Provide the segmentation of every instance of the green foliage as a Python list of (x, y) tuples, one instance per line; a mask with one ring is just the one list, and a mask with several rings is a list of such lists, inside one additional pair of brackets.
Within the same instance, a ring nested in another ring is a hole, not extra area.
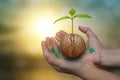
[(71, 16), (75, 15), (76, 11), (77, 10), (71, 9), (69, 12), (69, 13)]
[(90, 15), (86, 14), (76, 14), (76, 10), (74, 9), (72, 9), (69, 11), (70, 17), (69, 16), (65, 16), (60, 18), (56, 20), (55, 20), (54, 24), (59, 21), (63, 20), (64, 19), (70, 19), (72, 22), (72, 35), (73, 33), (73, 22), (74, 24), (73, 20), (76, 18), (92, 18)]
[(78, 17), (79, 18), (92, 18), (92, 17), (86, 14), (78, 14), (74, 16), (74, 18)]
[(59, 21), (65, 19), (70, 19), (70, 17), (69, 16), (66, 16), (62, 17), (58, 19), (54, 22), (54, 24)]

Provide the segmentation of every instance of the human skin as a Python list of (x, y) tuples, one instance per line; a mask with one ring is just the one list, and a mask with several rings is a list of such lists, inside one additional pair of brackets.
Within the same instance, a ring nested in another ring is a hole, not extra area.
[[(87, 45), (87, 46), (91, 47), (95, 49), (95, 52), (92, 54), (89, 53), (89, 51), (85, 51), (84, 56), (83, 54), (82, 59), (78, 59), (74, 61), (70, 62), (71, 61), (64, 60), (62, 54), (58, 59), (56, 56), (55, 57), (53, 53), (48, 51), (48, 48), (51, 48), (55, 46), (59, 46), (60, 44), (61, 38), (63, 38), (67, 33), (63, 31), (61, 31), (57, 33), (55, 38), (51, 38), (47, 37), (46, 40), (47, 41), (42, 41), (42, 45), (43, 53), (44, 56), (48, 62), (50, 64), (59, 72), (67, 73), (69, 74), (73, 74), (86, 80), (120, 80), (119, 76), (116, 76), (116, 75), (106, 71), (100, 69), (95, 66), (95, 64), (101, 64), (107, 66), (115, 66), (113, 65), (114, 64), (110, 65), (111, 63), (106, 61), (113, 60), (113, 62), (117, 62), (116, 61), (119, 63), (120, 59), (118, 62), (116, 59), (117, 58), (113, 59), (112, 59), (112, 55), (107, 54), (107, 50), (105, 50), (102, 46), (100, 42), (93, 32), (89, 28), (85, 27), (79, 27), (80, 31), (81, 31), (86, 34), (87, 38), (88, 38)], [(111, 59), (106, 59), (104, 58), (109, 58), (108, 55), (111, 57)], [(119, 49), (116, 53), (118, 52), (119, 54)], [(109, 51), (108, 51), (109, 53), (111, 52)]]
[[(120, 67), (120, 48), (112, 49), (108, 49), (103, 47), (101, 43), (94, 33), (92, 32), (90, 28), (80, 26), (79, 29), (81, 31), (86, 34), (87, 38), (88, 38), (86, 46), (87, 49), (88, 47), (89, 45), (90, 48), (94, 48), (95, 50), (96, 51), (92, 54), (89, 53), (89, 50), (86, 50), (83, 56), (82, 57), (83, 59), (87, 59), (93, 62), (94, 63), (105, 66), (110, 67)], [(58, 33), (56, 33), (57, 44), (58, 43), (59, 45), (61, 40), (67, 33), (63, 31), (59, 31)]]
[(99, 40), (96, 36), (91, 30), (91, 29), (83, 27), (79, 27), (79, 30), (86, 34), (88, 38), (87, 45), (87, 46), (91, 47), (95, 49), (95, 53), (91, 54), (93, 55), (89, 54), (89, 52), (85, 52), (85, 56), (82, 57), (85, 59), (91, 60), (93, 63), (97, 63), (97, 64), (109, 67), (120, 67), (120, 48), (112, 49), (110, 49), (104, 48)]
[[(100, 63), (100, 59), (101, 57), (100, 54), (102, 49), (103, 51), (103, 46), (102, 45), (96, 36), (91, 30), (90, 28), (80, 26), (79, 29), (79, 30), (85, 34), (86, 34), (86, 35), (88, 39), (86, 43), (86, 50), (83, 56), (82, 57), (83, 59), (87, 59), (90, 60), (95, 63)], [(60, 32), (56, 33), (55, 39), (56, 38), (58, 46), (59, 44), (60, 46), (60, 42), (62, 39), (67, 33), (61, 30), (62, 31), (58, 31)], [(89, 53), (89, 48), (94, 48), (95, 50), (96, 51), (92, 54)]]
[(120, 48), (115, 48), (117, 49), (102, 49), (101, 52), (101, 59), (99, 64), (104, 65), (102, 66), (113, 67), (120, 67)]

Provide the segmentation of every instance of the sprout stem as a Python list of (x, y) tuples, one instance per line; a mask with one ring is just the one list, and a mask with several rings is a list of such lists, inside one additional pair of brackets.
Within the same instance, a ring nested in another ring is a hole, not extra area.
[(72, 24), (72, 35), (74, 30), (73, 27), (73, 22), (74, 24), (73, 19), (74, 18), (71, 18)]

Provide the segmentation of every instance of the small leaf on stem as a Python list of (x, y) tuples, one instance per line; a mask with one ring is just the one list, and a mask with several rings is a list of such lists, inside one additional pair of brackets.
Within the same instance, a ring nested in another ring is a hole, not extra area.
[(59, 21), (65, 19), (72, 19), (68, 16), (65, 16), (60, 18), (56, 20), (55, 20), (54, 24)]
[(79, 18), (93, 18), (89, 15), (85, 14), (78, 14), (74, 16), (74, 18), (78, 17)]
[(75, 15), (76, 11), (75, 9), (71, 9), (69, 12), (69, 13), (71, 16)]

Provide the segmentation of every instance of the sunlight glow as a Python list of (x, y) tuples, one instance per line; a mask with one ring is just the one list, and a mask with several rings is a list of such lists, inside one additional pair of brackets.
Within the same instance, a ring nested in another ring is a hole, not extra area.
[(43, 16), (38, 18), (39, 19), (36, 19), (34, 24), (36, 33), (41, 37), (44, 38), (49, 36), (53, 36), (55, 33), (55, 29), (56, 29), (53, 23), (53, 18), (51, 18), (48, 14), (47, 16)]
[(42, 18), (37, 21), (36, 25), (36, 29), (39, 34), (42, 35), (46, 36), (51, 33), (53, 29), (53, 25), (51, 19), (48, 17), (44, 17), (46, 18)]

